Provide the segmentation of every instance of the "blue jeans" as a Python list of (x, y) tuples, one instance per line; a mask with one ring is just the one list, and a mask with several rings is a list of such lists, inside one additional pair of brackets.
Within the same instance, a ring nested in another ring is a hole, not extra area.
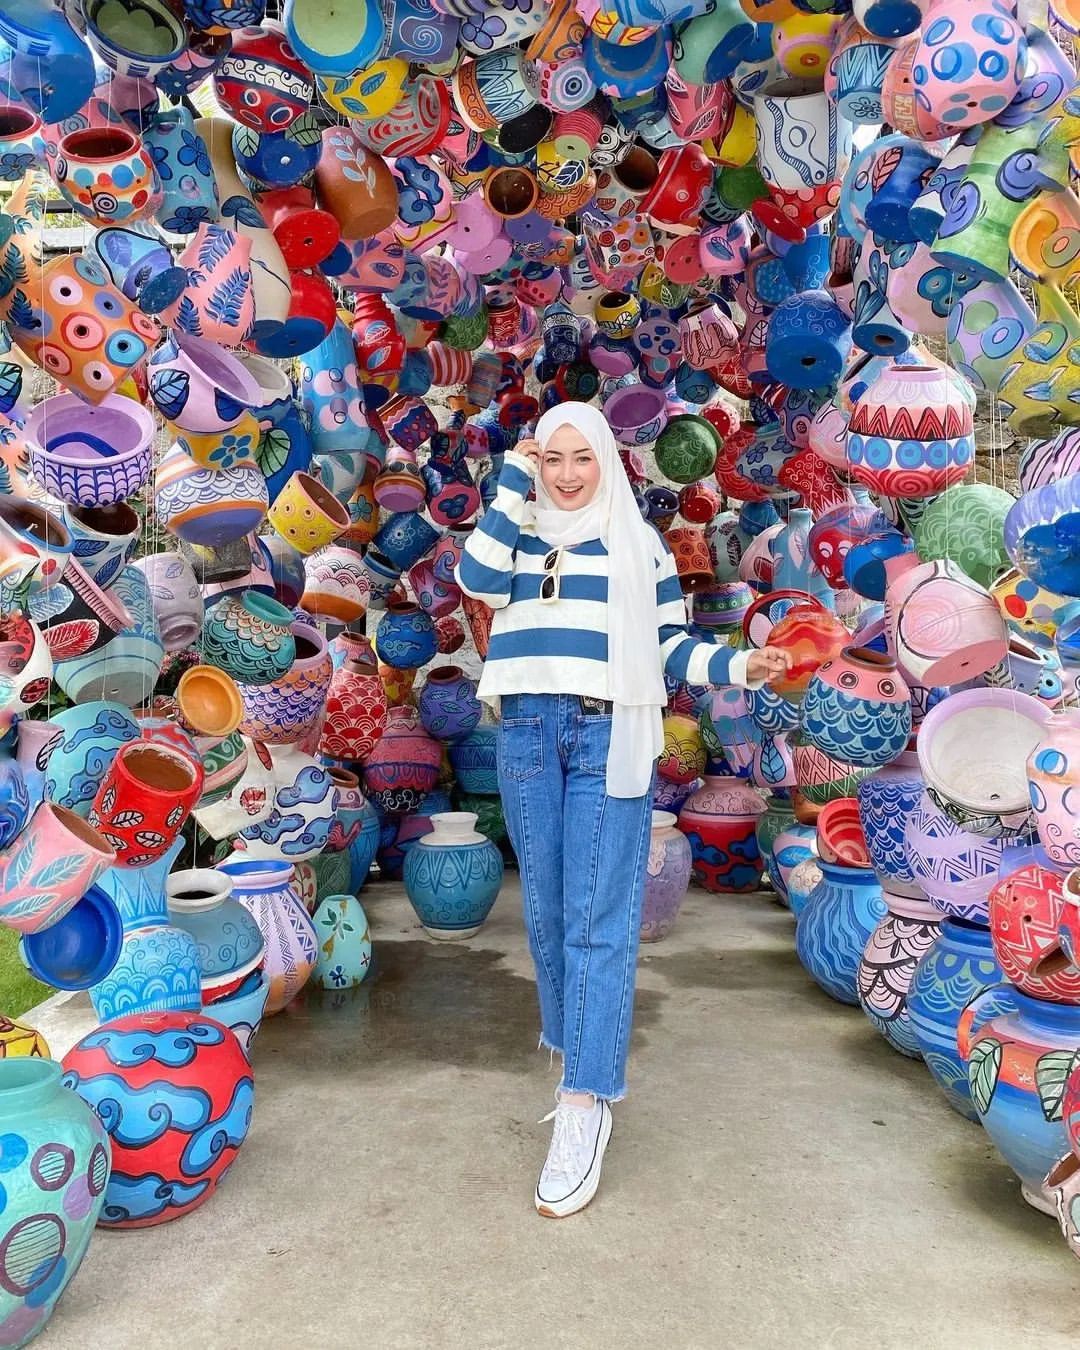
[(632, 799), (609, 798), (604, 787), (611, 717), (584, 713), (576, 696), (531, 694), (503, 696), (499, 751), (499, 781), (508, 832), (518, 858), (529, 944), (536, 970), (543, 1044), (563, 1054), (563, 1089), (615, 1100), (625, 1095), (625, 1072), (632, 1017), (643, 891), (651, 825), (652, 794)]

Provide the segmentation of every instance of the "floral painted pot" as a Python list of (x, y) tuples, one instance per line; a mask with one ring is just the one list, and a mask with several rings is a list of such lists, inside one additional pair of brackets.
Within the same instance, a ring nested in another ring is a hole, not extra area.
[(858, 967), (857, 980), (859, 1003), (873, 1025), (898, 1052), (912, 1058), (920, 1058), (922, 1053), (907, 1010), (907, 1000), (918, 964), (937, 941), (942, 920), (937, 911), (924, 900), (892, 894), (886, 890), (883, 895), (888, 910), (869, 938)]
[(929, 711), (918, 736), (918, 754), (928, 793), (950, 818), (967, 830), (993, 838), (1015, 838), (1030, 832), (1032, 808), (1028, 771), (1023, 767), (1045, 734), (1053, 714), (1044, 702), (1009, 689), (976, 689), (950, 695)]
[(151, 413), (129, 399), (110, 394), (93, 407), (71, 393), (45, 399), (35, 407), (27, 421), (25, 433), (29, 450), (31, 474), (42, 488), (53, 497), (80, 507), (107, 506), (137, 495), (149, 475), (153, 457), (154, 422)]
[(1023, 1198), (1036, 1209), (1053, 1214), (1053, 1203), (1042, 1191), (1042, 1181), (1069, 1147), (1062, 1116), (1064, 1087), (1080, 1046), (1080, 1009), (1073, 1005), (1045, 1002), (1005, 986), (1013, 1006), (1007, 1010), (996, 1010), (976, 1031), (972, 1024), (979, 1012), (985, 1014), (996, 989), (972, 1001), (964, 1012), (957, 1032), (960, 1055), (966, 1061), (971, 1100), (984, 1128), (1020, 1181)]
[(679, 827), (687, 837), (692, 848), (694, 877), (708, 890), (714, 893), (754, 891), (760, 886), (762, 863), (756, 840), (756, 823), (765, 808), (762, 799), (753, 789), (733, 778), (706, 775), (704, 785), (685, 802), (679, 814)]
[(479, 723), (483, 708), (476, 696), (476, 681), (467, 677), (458, 667), (442, 666), (433, 669), (429, 672), (418, 702), (418, 711), (421, 723), (430, 734), (445, 742), (459, 741), (468, 736)]
[(331, 990), (357, 987), (364, 980), (370, 970), (372, 947), (367, 917), (361, 904), (353, 895), (336, 894), (328, 896), (320, 902), (313, 919), (319, 946), (318, 957), (312, 980), (314, 986)]
[[(133, 1014), (117, 1019), (80, 1040), (63, 1059), (63, 1083), (97, 1111), (110, 1136), (113, 1169), (104, 1194), (103, 1226), (119, 1229), (148, 1227), (183, 1216), (209, 1199), (243, 1143), (250, 1121), (254, 1090), (249, 1064), (235, 1036), (226, 1027), (199, 1012)], [(132, 1127), (140, 1100), (176, 1100), (181, 1098), (197, 1105), (196, 1115), (215, 1142), (215, 1148), (192, 1149), (192, 1131), (179, 1128), (173, 1117), (163, 1129), (158, 1121), (140, 1130)], [(132, 1057), (129, 1047), (133, 1041), (140, 1045), (140, 1055)]]
[(869, 649), (846, 647), (841, 655), (823, 664), (810, 679), (802, 706), (801, 726), (805, 737), (822, 752), (852, 764), (873, 768), (892, 761), (903, 751), (911, 734), (911, 708), (909, 691), (893, 660)]
[(264, 747), (271, 762), (275, 791), (270, 813), (264, 818), (239, 832), (244, 842), (245, 855), (253, 859), (283, 859), (292, 863), (303, 862), (322, 852), (328, 842), (338, 806), (339, 796), (334, 778), (329, 770), (291, 744)]
[(425, 732), (414, 710), (405, 705), (390, 707), (384, 732), (364, 764), (363, 783), (366, 791), (384, 812), (399, 813), (415, 810), (425, 794), (435, 787), (442, 759), (442, 748), (439, 742)]
[(451, 744), (449, 752), (450, 761), (460, 789), (464, 793), (480, 796), (493, 796), (499, 793), (498, 780), (497, 755), (498, 729), (489, 725), (478, 725), (463, 738)]
[(78, 560), (88, 575), (103, 589), (107, 589), (128, 562), (141, 532), (142, 524), (138, 515), (127, 503), (117, 502), (106, 506), (88, 507), (65, 505), (62, 518), (73, 540), (72, 556)]
[(255, 319), (255, 303), (251, 266), (251, 240), (218, 223), (200, 223), (192, 240), (179, 257), (178, 263), (188, 277), (185, 288), (169, 316), (176, 331), (223, 345), (236, 345), (250, 335)]
[(671, 931), (688, 888), (692, 865), (691, 845), (677, 826), (677, 817), (669, 812), (653, 811), (649, 855), (647, 860), (641, 924), (641, 940), (645, 942), (659, 941)]
[(240, 691), (244, 709), (240, 730), (246, 736), (269, 745), (283, 745), (299, 740), (314, 728), (326, 702), (333, 666), (325, 638), (309, 622), (297, 621), (291, 627), (297, 656), (285, 675), (264, 685), (243, 685)]
[(49, 1059), (4, 1057), (0, 1063), (0, 1123), (5, 1141), (5, 1207), (0, 1236), (10, 1274), (0, 1298), (0, 1335), (5, 1345), (15, 1347), (27, 1345), (44, 1328), (67, 1285), (79, 1269), (104, 1204), (110, 1172), (110, 1151), (105, 1129), (89, 1105), (64, 1089), (61, 1066)]
[(162, 228), (174, 233), (186, 235), (195, 233), (202, 224), (217, 220), (219, 215), (218, 189), (204, 144), (194, 131), (194, 119), (188, 110), (180, 106), (156, 111), (143, 123), (143, 140), (154, 162), (162, 192), (162, 202), (155, 215)]
[(799, 916), (796, 934), (796, 950), (802, 964), (827, 994), (841, 1002), (857, 1005), (859, 962), (871, 935), (887, 911), (880, 888), (872, 871), (843, 866), (819, 860), (822, 879)]
[(171, 874), (166, 883), (169, 916), (174, 924), (190, 933), (197, 943), (203, 1006), (235, 993), (247, 977), (261, 965), (265, 943), (254, 916), (232, 897), (232, 884), (229, 878), (217, 869), (189, 869)]
[(406, 891), (419, 919), (430, 936), (443, 940), (461, 940), (477, 933), (493, 907), (502, 882), (503, 860), (496, 845), (475, 831), (476, 816), (466, 812), (437, 813), (431, 817), (432, 832), (416, 842), (407, 854), (403, 873)]
[(181, 430), (204, 434), (226, 430), (236, 424), (246, 412), (258, 403), (259, 387), (247, 368), (237, 358), (214, 342), (186, 333), (178, 333), (175, 338), (163, 345), (151, 359), (148, 370), (150, 395), (163, 416)]
[(284, 678), (296, 659), (295, 639), (291, 630), (292, 613), (283, 606), (258, 591), (248, 590), (238, 597), (228, 596), (218, 602), (207, 612), (201, 635), (200, 652), (204, 660), (231, 675), (239, 683), (260, 685)]
[(0, 924), (31, 935), (60, 921), (75, 906), (89, 888), (117, 860), (115, 850), (98, 831), (70, 809), (42, 801), (16, 838), (0, 854), (0, 884), (4, 893), (0, 906)]
[(1001, 984), (1001, 972), (994, 956), (988, 929), (959, 919), (944, 918), (938, 939), (917, 965), (906, 1003), (912, 1031), (929, 1071), (951, 1107), (971, 1121), (979, 1119), (970, 1095), (966, 1066), (956, 1043), (962, 1015), (979, 995), (988, 996), (976, 1007), (972, 1030), (1000, 1012), (1011, 1010), (1015, 1006), (1012, 988)]
[(265, 943), (263, 970), (269, 986), (264, 1015), (271, 1016), (282, 1010), (302, 989), (312, 974), (318, 955), (318, 940), (313, 924), (293, 885), (294, 869), (292, 863), (279, 860), (257, 860), (235, 855), (217, 868), (232, 880), (234, 897), (256, 918)]

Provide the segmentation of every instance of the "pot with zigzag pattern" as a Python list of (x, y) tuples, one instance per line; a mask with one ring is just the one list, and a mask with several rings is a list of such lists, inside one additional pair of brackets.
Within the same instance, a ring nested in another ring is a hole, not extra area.
[(812, 977), (828, 995), (840, 1002), (858, 1005), (858, 966), (871, 935), (888, 911), (873, 870), (849, 867), (819, 859), (822, 878), (799, 916), (796, 937), (796, 948), (799, 959)]
[(407, 893), (421, 923), (430, 936), (443, 941), (460, 940), (475, 935), (488, 917), (499, 890), (503, 874), (503, 861), (497, 846), (474, 829), (478, 816), (469, 812), (444, 812), (431, 816), (432, 832), (424, 836), (408, 851), (404, 869), (404, 880)]

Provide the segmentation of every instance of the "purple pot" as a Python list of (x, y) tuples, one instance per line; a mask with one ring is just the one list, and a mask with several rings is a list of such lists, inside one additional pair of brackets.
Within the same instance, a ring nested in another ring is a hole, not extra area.
[(665, 390), (642, 385), (634, 384), (614, 390), (604, 404), (603, 411), (616, 440), (623, 445), (632, 447), (653, 444), (669, 420)]
[(677, 817), (669, 812), (654, 811), (646, 872), (641, 924), (641, 942), (659, 941), (671, 931), (688, 888), (692, 865), (692, 854), (689, 842), (677, 826)]
[(430, 672), (420, 694), (418, 708), (421, 723), (427, 732), (441, 741), (451, 742), (460, 740), (469, 735), (479, 723), (482, 711), (481, 705), (476, 696), (477, 681), (467, 677), (459, 667), (443, 666)]
[(112, 504), (137, 495), (148, 478), (152, 462), (155, 425), (152, 414), (133, 400), (119, 395), (107, 395), (98, 405), (90, 405), (73, 394), (60, 394), (44, 400), (34, 408), (27, 419), (25, 429), (31, 473), (39, 485), (52, 496), (78, 506), (88, 507)]
[(184, 334), (166, 343), (150, 360), (148, 369), (150, 394), (163, 417), (181, 430), (204, 434), (223, 431), (235, 425), (246, 411), (259, 406), (262, 396), (258, 382), (245, 366), (231, 353), (210, 341)]
[(913, 879), (933, 905), (944, 915), (984, 925), (988, 924), (988, 897), (998, 878), (1004, 849), (1010, 841), (987, 838), (969, 833), (953, 823), (924, 793), (908, 818), (904, 834), (904, 842)]

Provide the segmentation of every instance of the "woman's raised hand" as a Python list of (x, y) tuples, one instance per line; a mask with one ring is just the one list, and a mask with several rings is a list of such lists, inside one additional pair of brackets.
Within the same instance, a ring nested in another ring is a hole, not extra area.
[(528, 438), (520, 441), (514, 446), (515, 451), (519, 454), (531, 459), (535, 467), (539, 467), (541, 452), (541, 448), (538, 441), (534, 439)]
[(787, 673), (791, 669), (792, 659), (790, 653), (778, 647), (767, 646), (749, 654), (746, 669), (746, 674), (749, 681), (756, 682), (760, 680), (773, 681)]

